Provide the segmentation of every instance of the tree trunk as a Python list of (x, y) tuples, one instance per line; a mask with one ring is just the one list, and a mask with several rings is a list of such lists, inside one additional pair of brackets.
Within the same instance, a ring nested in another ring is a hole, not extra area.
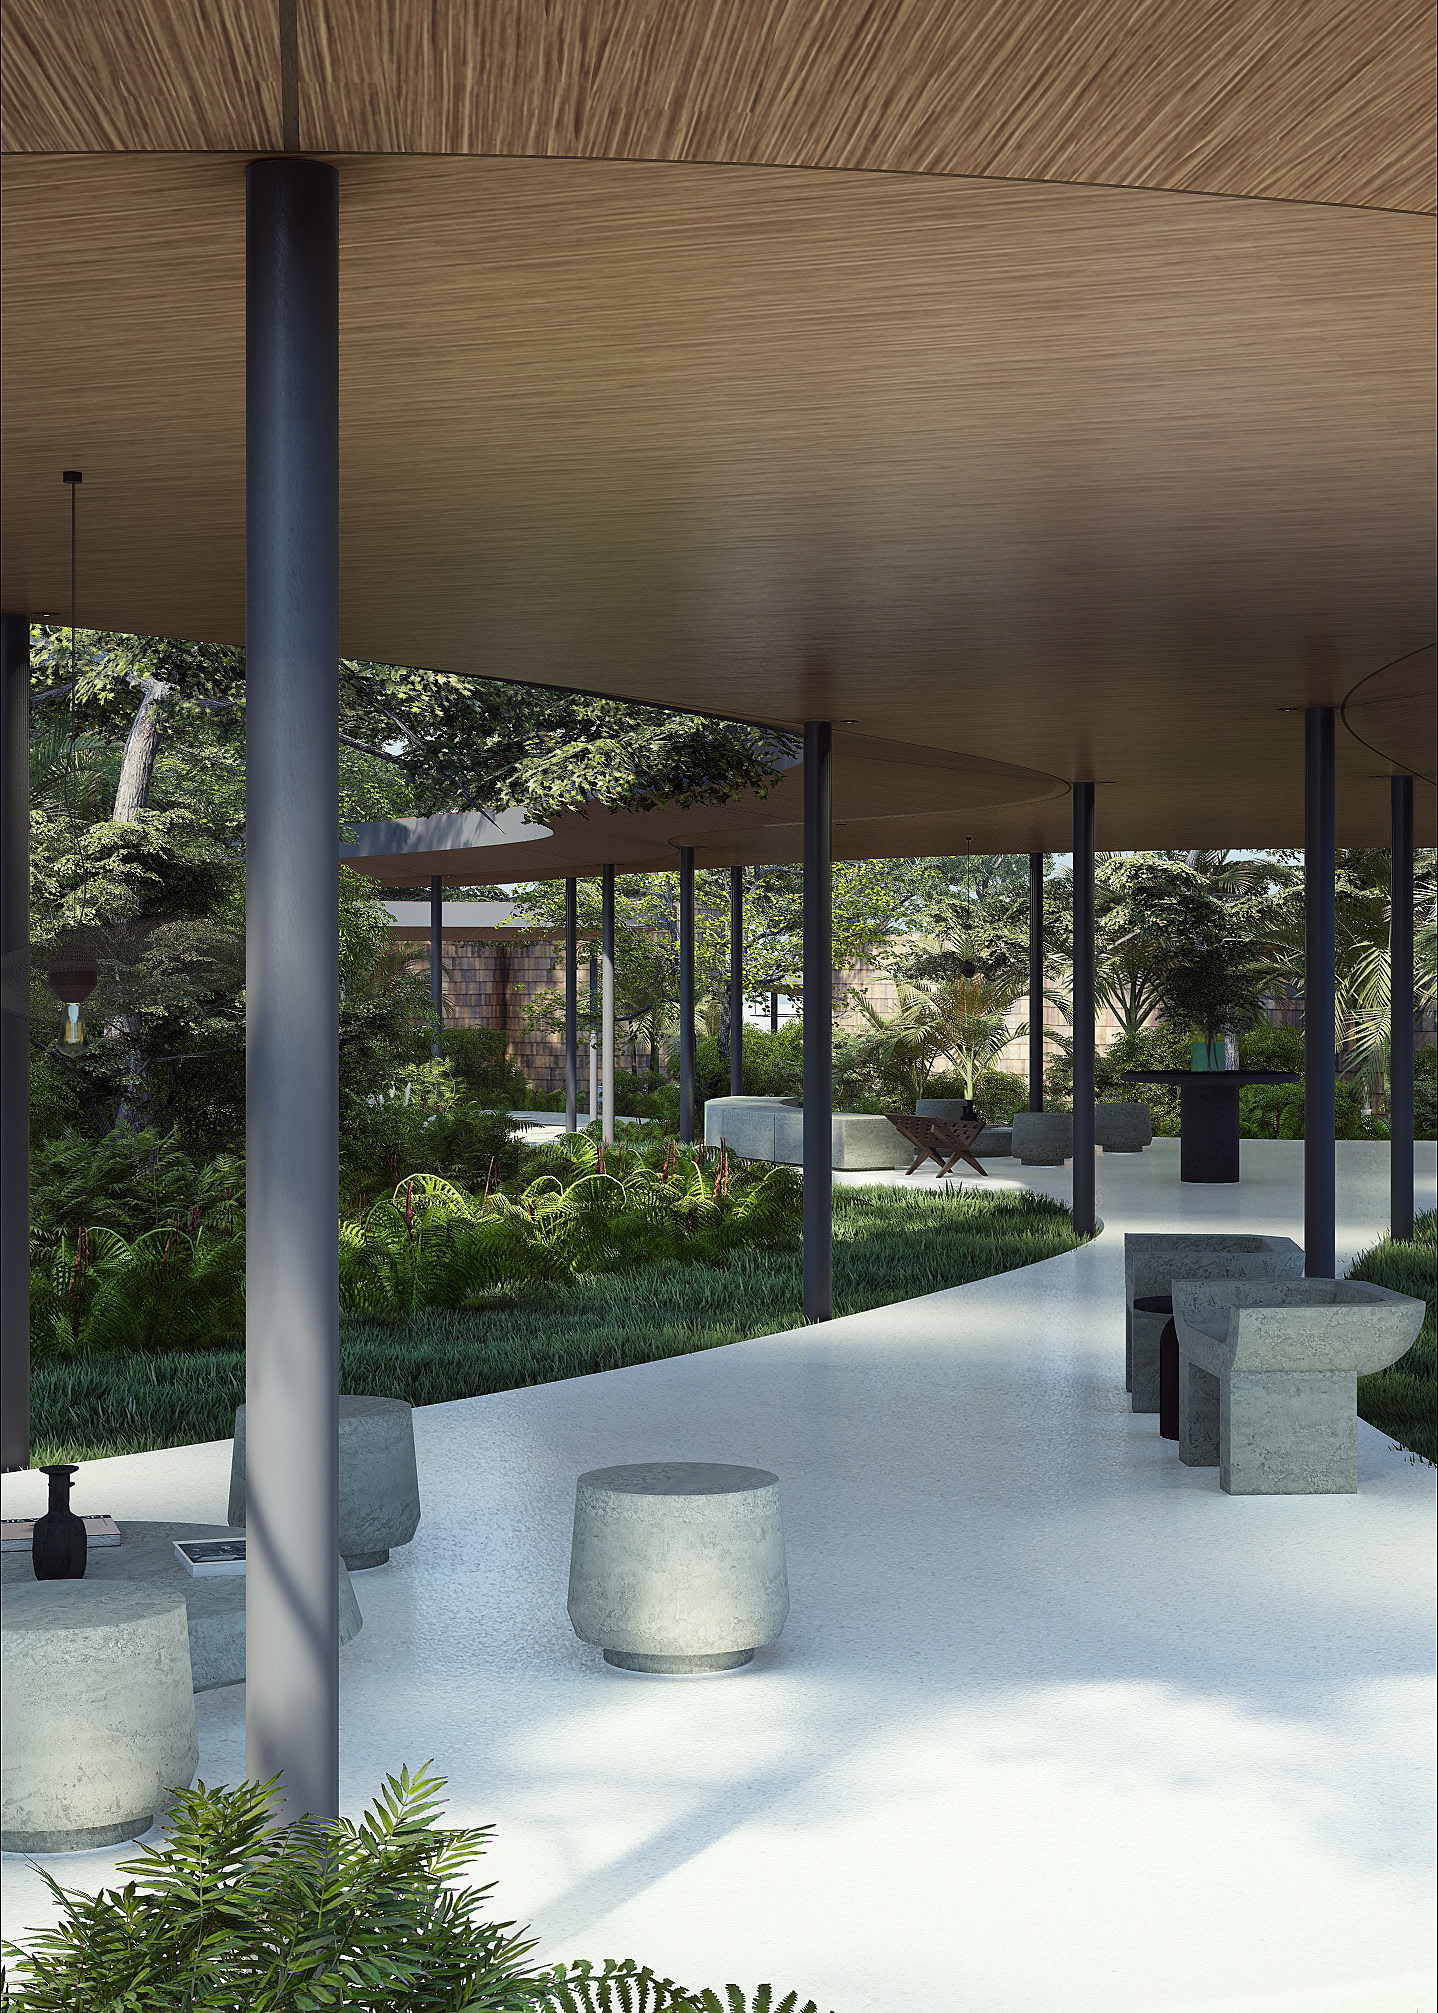
[[(112, 815), (113, 822), (135, 822), (146, 808), (163, 727), (162, 708), (173, 687), (147, 676), (141, 680), (141, 701), (127, 737)], [(140, 1044), (142, 1024), (138, 1013), (126, 1010), (106, 1024), (106, 1037), (128, 1041), (135, 1084), (133, 1095), (122, 1097), (116, 1115), (116, 1125), (142, 1129), (155, 1123), (152, 1094)]]
[(163, 724), (161, 708), (173, 689), (171, 685), (147, 676), (141, 680), (142, 697), (126, 742), (112, 815), (114, 822), (134, 822), (147, 806)]

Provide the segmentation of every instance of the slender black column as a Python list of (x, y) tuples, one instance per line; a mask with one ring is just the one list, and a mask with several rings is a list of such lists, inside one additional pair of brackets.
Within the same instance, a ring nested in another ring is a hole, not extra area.
[(577, 1131), (578, 1095), (578, 1021), (577, 880), (571, 876), (565, 883), (565, 1054), (566, 1130), (571, 1133)]
[(281, 1775), (285, 1818), (338, 1813), (337, 1027), (338, 1023), (338, 174), (329, 164), (273, 157), (247, 167), (246, 341), (247, 1027), (247, 1376), (246, 1769), (252, 1781)]
[(1029, 1110), (1037, 1113), (1043, 1111), (1044, 1035), (1044, 957), (1043, 936), (1044, 914), (1044, 854), (1029, 853), (1029, 1002), (1028, 1006)]
[(804, 724), (803, 1031), (803, 1239), (804, 1315), (813, 1322), (832, 1317), (832, 725), (826, 721), (809, 721)]
[(1305, 961), (1304, 984), (1305, 1067), (1304, 1151), (1305, 1272), (1308, 1277), (1334, 1278), (1336, 1261), (1335, 1068), (1336, 1013), (1334, 709), (1320, 706), (1305, 710)]
[(1090, 1235), (1095, 1227), (1095, 1005), (1094, 870), (1095, 824), (1094, 783), (1073, 783), (1073, 1189), (1073, 1224), (1078, 1235)]
[(773, 989), (770, 996), (770, 1027), (771, 1033), (777, 1034), (779, 1026), (779, 995), (777, 989)]
[(611, 864), (602, 868), (602, 941), (601, 945), (602, 1015), (602, 1140), (612, 1142), (615, 1136), (615, 995), (614, 972), (615, 934), (615, 869)]
[(1414, 1013), (1413, 776), (1406, 774), (1391, 777), (1392, 855), (1391, 861), (1390, 1018), (1390, 1233), (1394, 1239), (1412, 1240), (1414, 1219)]
[(679, 847), (679, 985), (680, 1141), (693, 1142), (695, 1134), (695, 1052), (694, 941), (695, 931), (694, 896), (694, 848)]
[(743, 871), (740, 866), (730, 867), (730, 1095), (743, 1095), (743, 1032), (744, 1028), (743, 951)]
[(28, 1064), (29, 824), (29, 720), (30, 628), (28, 616), (6, 615), (0, 618), (0, 773), (3, 782), (3, 809), (0, 813), (3, 860), (0, 864), (0, 944), (5, 960), (5, 1007), (0, 1034), (0, 1465), (6, 1470), (27, 1468), (30, 1454), (29, 1351), (29, 1087)]
[(443, 877), (431, 875), (430, 880), (430, 972), (431, 1004), (434, 1017), (434, 1029), (431, 1046), (433, 1059), (439, 1060), (442, 1054), (443, 1006), (443, 968), (442, 964), (443, 930)]

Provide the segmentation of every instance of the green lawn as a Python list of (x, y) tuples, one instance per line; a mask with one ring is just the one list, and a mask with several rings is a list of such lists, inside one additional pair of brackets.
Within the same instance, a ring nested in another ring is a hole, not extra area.
[(1434, 1211), (1416, 1218), (1414, 1241), (1400, 1244), (1386, 1238), (1360, 1255), (1347, 1275), (1426, 1300), (1428, 1312), (1418, 1338), (1408, 1353), (1391, 1369), (1358, 1380), (1359, 1415), (1389, 1436), (1394, 1442), (1431, 1464), (1438, 1460), (1438, 1385), (1435, 1381), (1435, 1342), (1438, 1338), (1435, 1322), (1435, 1264), (1438, 1260)]
[[(347, 1317), (340, 1330), (341, 1389), (428, 1404), (573, 1377), (709, 1348), (801, 1324), (802, 1264), (797, 1238), (787, 1249), (740, 1252), (721, 1268), (662, 1263), (631, 1273), (583, 1278), (554, 1295), (515, 1299), (474, 1312), (428, 1311), (399, 1322)], [(1001, 1273), (1070, 1250), (1076, 1242), (1066, 1209), (1044, 1197), (1022, 1193), (845, 1186), (834, 1191), (835, 1313), (848, 1314)], [(38, 1360), (32, 1372), (34, 1462), (73, 1461), (229, 1437), (244, 1385), (243, 1352), (226, 1349), (202, 1352), (145, 1350)]]

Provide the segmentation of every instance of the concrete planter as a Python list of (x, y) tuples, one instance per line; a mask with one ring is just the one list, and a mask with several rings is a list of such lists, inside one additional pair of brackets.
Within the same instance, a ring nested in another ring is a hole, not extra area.
[[(339, 1399), (339, 1529), (341, 1554), (349, 1571), (383, 1565), (391, 1548), (408, 1543), (416, 1531), (421, 1515), (410, 1405), (401, 1400), (369, 1396), (352, 1396)], [(231, 1526), (243, 1526), (246, 1513), (245, 1468), (245, 1406), (237, 1407), (228, 1516)]]
[(1062, 1166), (1073, 1153), (1073, 1129), (1071, 1112), (1019, 1112), (1014, 1115), (1012, 1130), (1012, 1152), (1026, 1165)]
[(1390, 1366), (1408, 1350), (1423, 1324), (1425, 1303), (1366, 1282), (1315, 1280), (1264, 1281), (1179, 1278), (1172, 1285), (1180, 1352), (1180, 1452), (1188, 1465), (1218, 1465), (1220, 1487), (1232, 1495), (1354, 1493), (1357, 1487), (1356, 1378)]
[(1132, 1392), (1132, 1410), (1137, 1413), (1159, 1412), (1159, 1343), (1167, 1316), (1134, 1311), (1135, 1299), (1171, 1294), (1173, 1279), (1178, 1276), (1194, 1279), (1276, 1279), (1301, 1277), (1304, 1259), (1302, 1248), (1289, 1238), (1233, 1233), (1126, 1233), (1125, 1238), (1125, 1330), (1126, 1388)]
[(199, 1759), (185, 1604), (179, 1591), (91, 1582), (87, 1579), (7, 1587), (3, 1635), (3, 1768), (0, 1773), (0, 1850), (45, 1853), (94, 1849), (141, 1836), (164, 1808), (168, 1790), (191, 1784)]
[(1106, 1152), (1140, 1152), (1152, 1142), (1151, 1108), (1147, 1102), (1108, 1102), (1095, 1105), (1095, 1143)]
[(577, 1484), (568, 1605), (576, 1635), (602, 1648), (607, 1662), (628, 1669), (667, 1675), (733, 1669), (750, 1661), (755, 1649), (778, 1638), (789, 1607), (777, 1477), (767, 1471), (727, 1464), (667, 1462), (614, 1467), (581, 1474)]

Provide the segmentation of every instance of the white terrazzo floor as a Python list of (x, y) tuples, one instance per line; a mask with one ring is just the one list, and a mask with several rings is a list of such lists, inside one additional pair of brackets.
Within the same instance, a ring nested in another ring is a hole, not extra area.
[[(342, 1658), (345, 1804), (359, 1810), (382, 1771), (433, 1757), (450, 1778), (453, 1817), (499, 1826), (488, 1863), (503, 1913), (532, 1921), (548, 1954), (635, 1955), (690, 1981), (794, 1984), (837, 2013), (1225, 2008), (1227, 2013), (1410, 2013), (1433, 2005), (1434, 1476), (1361, 1424), (1358, 1497), (1231, 1500), (1128, 1410), (1122, 1381), (1122, 1230), (1227, 1225), (1302, 1235), (1301, 1145), (1245, 1141), (1240, 1188), (1181, 1189), (1172, 1141), (1098, 1165), (1104, 1236), (1092, 1247), (1016, 1274), (830, 1324), (643, 1368), (427, 1409), (415, 1415), (426, 1514), (416, 1540), (387, 1567), (355, 1578), (367, 1625)], [(783, 1485), (793, 1609), (782, 1640), (744, 1672), (704, 1679), (647, 1679), (610, 1670), (571, 1634), (564, 1609), (574, 1475), (592, 1465), (656, 1457), (729, 1459), (774, 1468)], [(75, 1506), (129, 1515), (223, 1517), (230, 1454), (226, 1443), (93, 1465)], [(1345, 1259), (1385, 1226), (1388, 1149), (1356, 1143), (1340, 1148), (1339, 1245)], [(203, 1777), (231, 1781), (243, 1770), (243, 1688), (198, 1697)], [(5, 1860), (5, 1933), (18, 1936), (48, 1908), (33, 1871)], [(121, 1853), (51, 1861), (67, 1882), (100, 1885)], [(40, 1502), (39, 1476), (5, 1477), (7, 1515)], [(1434, 1148), (1419, 1147), (1419, 1207), (1434, 1206)], [(1032, 1184), (1066, 1196), (1067, 1172), (1033, 1170)]]

